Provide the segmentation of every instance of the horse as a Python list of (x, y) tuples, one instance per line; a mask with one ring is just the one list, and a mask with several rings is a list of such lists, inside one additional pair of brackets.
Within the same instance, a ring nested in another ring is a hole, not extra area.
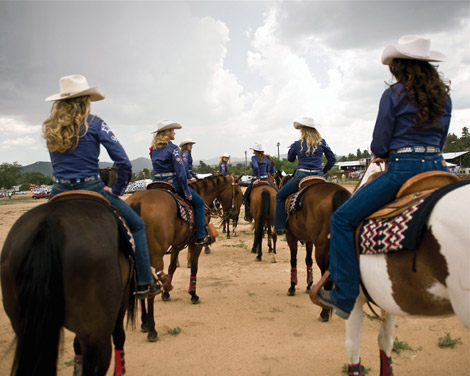
[(78, 198), (49, 202), (35, 207), (21, 216), (12, 227), (4, 243), (0, 261), (1, 284), (4, 308), (10, 320), (16, 336), (16, 348), (11, 375), (24, 375), (41, 374), (56, 375), (59, 341), (63, 327), (75, 333), (74, 344), (75, 356), (74, 375), (105, 375), (109, 367), (112, 352), (111, 336), (115, 347), (115, 375), (125, 374), (124, 359), (124, 348), (125, 336), (123, 321), (127, 309), (128, 321), (133, 322), (135, 304), (133, 270), (133, 259), (122, 252), (129, 240), (120, 237), (118, 220), (107, 205), (90, 198)]
[(238, 183), (243, 175), (241, 175), (236, 178), (231, 178), (233, 179), (232, 186), (227, 188), (218, 195), (217, 198), (222, 208), (222, 218), (223, 232), (226, 232), (228, 240), (230, 237), (230, 220), (232, 220), (233, 226), (232, 230), (232, 234), (234, 235), (237, 227), (239, 216), (241, 206), (243, 202), (243, 194), (241, 188)]
[(250, 210), (253, 218), (254, 226), (254, 240), (252, 250), (251, 252), (257, 254), (256, 261), (262, 261), (262, 240), (266, 226), (267, 232), (269, 253), (272, 257), (272, 262), (276, 262), (276, 246), (277, 236), (273, 231), (277, 190), (266, 182), (253, 183), (253, 188), (250, 195)]
[[(392, 375), (392, 364), (391, 353), (393, 346), (393, 338), (396, 316), (438, 316), (455, 314), (466, 327), (470, 327), (470, 278), (468, 272), (470, 261), (470, 235), (468, 230), (470, 225), (470, 184), (460, 183), (456, 188), (445, 193), (433, 207), (427, 221), (425, 230), (416, 250), (403, 249), (393, 252), (369, 255), (361, 254), (359, 258), (362, 288), (354, 307), (346, 324), (346, 347), (350, 371), (355, 371), (357, 375), (362, 375), (360, 360), (360, 339), (363, 317), (363, 306), (370, 298), (380, 309), (382, 317), (378, 339), (380, 352), (381, 376)], [(361, 187), (373, 173), (379, 173), (379, 166), (371, 163), (360, 182)]]
[[(347, 189), (340, 185), (333, 183), (326, 182), (323, 178), (318, 178), (309, 180), (318, 181), (306, 189), (302, 201), (302, 206), (293, 213), (288, 216), (286, 238), (290, 251), (291, 279), (288, 291), (288, 296), (294, 296), (296, 291), (296, 286), (298, 282), (297, 273), (297, 261), (298, 241), (301, 241), (306, 247), (306, 256), (305, 260), (307, 271), (307, 283), (306, 292), (309, 292), (313, 283), (313, 262), (312, 258), (313, 246), (315, 246), (315, 259), (323, 277), (329, 266), (329, 242), (330, 218), (337, 208), (343, 204), (351, 195)], [(330, 316), (330, 309), (324, 308), (320, 315), (320, 320), (324, 322), (328, 321)], [(281, 182), (281, 186), (285, 184), (290, 180), (291, 176), (285, 176)], [(330, 281), (324, 288), (331, 289), (332, 285)], [(289, 202), (290, 195), (285, 202)]]
[[(163, 257), (170, 248), (171, 260), (168, 269), (168, 275), (164, 277), (162, 299), (166, 301), (170, 300), (171, 282), (177, 266), (179, 252), (187, 246), (190, 257), (190, 282), (188, 292), (191, 296), (191, 302), (196, 305), (200, 301), (196, 291), (196, 280), (198, 268), (198, 260), (203, 246), (194, 244), (196, 240), (194, 230), (189, 222), (183, 221), (179, 216), (176, 201), (168, 191), (160, 189), (151, 189), (136, 192), (125, 201), (141, 216), (145, 223), (151, 265), (158, 271), (163, 271), (164, 266)], [(191, 188), (195, 190), (203, 199), (208, 206), (214, 201), (215, 197), (232, 184), (232, 176), (212, 175), (191, 184)], [(141, 325), (142, 330), (147, 333), (147, 340), (154, 343), (158, 338), (158, 334), (155, 329), (154, 312), (154, 296), (147, 300), (148, 312), (146, 309), (144, 300), (142, 300)]]

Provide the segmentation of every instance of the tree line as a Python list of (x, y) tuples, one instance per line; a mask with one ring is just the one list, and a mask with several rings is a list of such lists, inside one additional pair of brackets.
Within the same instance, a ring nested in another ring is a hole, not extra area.
[[(5, 189), (10, 189), (14, 186), (20, 186), (20, 190), (29, 190), (30, 184), (41, 185), (49, 185), (53, 184), (53, 179), (40, 172), (34, 172), (22, 173), (23, 166), (15, 162), (13, 164), (7, 163), (0, 164), (0, 188)], [(470, 135), (468, 127), (463, 127), (460, 137), (454, 133), (449, 133), (443, 150), (444, 153), (466, 151), (470, 151)], [(273, 157), (276, 169), (291, 175), (295, 170), (297, 166), (297, 160), (294, 162), (290, 162), (286, 159), (280, 159)], [(346, 156), (337, 156), (337, 162), (349, 161), (353, 161), (371, 157), (370, 151), (357, 149), (356, 153), (350, 153)], [(230, 165), (230, 172), (239, 175), (251, 175), (252, 170), (250, 164), (238, 163), (234, 165)], [(194, 168), (193, 171), (200, 174), (218, 172), (216, 167), (208, 165), (204, 162), (200, 161), (199, 165)], [(145, 169), (141, 171), (133, 174), (131, 181), (152, 178), (152, 171)], [(463, 167), (470, 167), (470, 153), (467, 154), (461, 158), (461, 163)], [(336, 166), (326, 175), (334, 175), (340, 171)], [(323, 155), (323, 163), (326, 163), (326, 159)]]

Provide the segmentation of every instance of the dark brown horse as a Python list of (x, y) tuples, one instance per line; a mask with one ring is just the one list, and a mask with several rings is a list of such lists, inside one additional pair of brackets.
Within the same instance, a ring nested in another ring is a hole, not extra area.
[(267, 232), (269, 253), (272, 257), (272, 262), (276, 262), (275, 256), (276, 254), (276, 246), (277, 236), (273, 231), (277, 190), (266, 182), (253, 183), (253, 189), (250, 195), (250, 209), (254, 222), (254, 240), (252, 249), (252, 253), (257, 254), (256, 261), (262, 261), (262, 240), (266, 226)]
[[(171, 283), (177, 265), (179, 252), (187, 246), (190, 257), (191, 272), (188, 292), (191, 296), (191, 301), (195, 304), (199, 302), (199, 298), (196, 293), (196, 279), (198, 268), (198, 260), (203, 246), (195, 244), (195, 232), (190, 226), (188, 222), (182, 220), (178, 214), (178, 209), (175, 200), (166, 190), (153, 189), (136, 192), (125, 201), (141, 216), (145, 223), (151, 265), (158, 271), (164, 270), (163, 256), (171, 247), (171, 260), (168, 269), (168, 274), (162, 295), (162, 300), (170, 300), (169, 292), (172, 288)], [(217, 195), (231, 185), (232, 181), (231, 176), (210, 176), (191, 184), (191, 188), (199, 194), (207, 205), (213, 202)], [(152, 342), (157, 340), (158, 334), (155, 329), (154, 312), (154, 297), (148, 299), (148, 313), (142, 300), (142, 331), (148, 331), (147, 339)]]
[(236, 178), (232, 178), (233, 180), (232, 185), (219, 194), (217, 198), (222, 208), (223, 213), (222, 218), (223, 232), (226, 232), (228, 238), (230, 238), (230, 220), (232, 220), (233, 225), (232, 230), (232, 234), (235, 234), (238, 222), (240, 210), (241, 206), (243, 202), (243, 194), (241, 188), (238, 183), (243, 175), (241, 175)]
[(129, 320), (134, 318), (132, 264), (127, 256), (121, 251), (125, 246), (120, 237), (116, 217), (105, 204), (89, 199), (74, 199), (43, 204), (25, 213), (12, 227), (3, 246), (0, 264), (3, 304), (16, 335), (16, 351), (11, 375), (31, 375), (35, 374), (56, 375), (56, 365), (62, 326), (75, 333), (74, 347), (75, 353), (75, 375), (105, 375), (109, 367), (112, 353), (111, 336), (115, 346), (115, 375), (123, 375), (124, 354), (123, 349), (125, 338), (123, 320), (127, 307)]
[[(322, 275), (329, 269), (329, 244), (330, 218), (336, 209), (351, 196), (350, 192), (345, 188), (340, 185), (333, 183), (329, 183), (319, 178), (317, 182), (305, 191), (301, 207), (295, 212), (288, 216), (286, 239), (290, 249), (291, 279), (288, 295), (295, 296), (296, 286), (298, 282), (297, 275), (297, 262), (298, 240), (306, 245), (306, 257), (305, 259), (307, 271), (307, 285), (306, 292), (309, 292), (312, 286), (313, 280), (312, 258), (313, 246), (315, 246), (315, 259)], [(323, 309), (321, 313), (321, 321), (328, 321), (329, 317), (329, 309)], [(282, 185), (286, 183), (292, 176), (283, 178)], [(330, 281), (324, 288), (330, 289), (333, 287)], [(288, 196), (286, 202), (290, 201)]]

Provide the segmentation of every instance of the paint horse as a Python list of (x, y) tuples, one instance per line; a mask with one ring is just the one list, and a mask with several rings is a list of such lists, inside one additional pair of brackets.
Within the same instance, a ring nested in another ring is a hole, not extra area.
[[(298, 240), (306, 245), (306, 253), (307, 283), (306, 292), (309, 292), (313, 284), (312, 253), (315, 245), (315, 260), (323, 276), (328, 269), (329, 265), (329, 242), (330, 218), (336, 209), (350, 197), (350, 191), (338, 184), (326, 182), (324, 178), (319, 176), (310, 176), (301, 180), (299, 184), (299, 191), (286, 199), (286, 210), (288, 214), (286, 239), (290, 250), (291, 280), (288, 292), (289, 297), (295, 295), (297, 282), (297, 262)], [(328, 321), (330, 316), (330, 308), (323, 308), (320, 315), (320, 320), (324, 322)], [(282, 179), (282, 186), (289, 181), (292, 176), (287, 176)], [(294, 208), (301, 194), (302, 203), (300, 207)], [(325, 285), (326, 290), (332, 288), (331, 281)]]
[(237, 227), (239, 216), (241, 206), (243, 202), (243, 194), (241, 188), (238, 183), (243, 175), (241, 175), (236, 178), (232, 177), (232, 185), (218, 195), (217, 198), (222, 208), (222, 218), (223, 232), (227, 232), (227, 238), (230, 238), (230, 220), (232, 220), (233, 225), (232, 229), (232, 233), (234, 236)]
[(72, 199), (55, 201), (65, 194), (55, 196), (53, 201), (37, 206), (20, 217), (12, 227), (3, 246), (0, 263), (1, 283), (4, 307), (16, 335), (16, 348), (11, 375), (31, 375), (36, 374), (55, 375), (62, 326), (75, 333), (74, 346), (75, 354), (74, 375), (105, 375), (109, 367), (112, 351), (111, 336), (115, 346), (115, 375), (125, 374), (123, 348), (125, 340), (123, 321), (127, 308), (129, 321), (134, 319), (134, 302), (133, 264), (129, 254), (122, 251), (130, 247), (128, 240), (120, 234), (118, 219), (101, 197), (94, 199), (84, 195)]
[[(194, 223), (181, 219), (181, 207), (170, 190), (175, 188), (170, 184), (163, 182), (167, 189), (149, 189), (136, 192), (125, 201), (142, 217), (145, 222), (149, 253), (151, 264), (160, 274), (164, 267), (163, 258), (168, 250), (172, 254), (167, 276), (161, 277), (164, 281), (162, 297), (163, 300), (170, 300), (171, 281), (177, 266), (179, 252), (187, 246), (190, 257), (190, 282), (188, 292), (191, 296), (191, 301), (194, 305), (200, 301), (196, 291), (196, 282), (198, 267), (198, 260), (203, 246), (195, 244), (195, 236)], [(191, 188), (197, 192), (203, 199), (207, 206), (214, 201), (215, 197), (232, 184), (232, 176), (212, 175), (191, 184)], [(153, 342), (157, 340), (158, 334), (155, 329), (154, 312), (154, 297), (147, 299), (147, 310), (142, 299), (141, 326), (143, 331), (148, 332), (147, 337), (148, 341)], [(191, 204), (189, 209), (192, 214), (184, 212), (193, 216)]]
[(277, 235), (273, 232), (276, 200), (276, 189), (267, 182), (263, 181), (259, 181), (252, 184), (254, 185), (250, 195), (251, 209), (254, 225), (254, 240), (252, 250), (251, 252), (257, 254), (256, 261), (262, 261), (262, 240), (266, 227), (266, 234), (267, 232), (269, 253), (271, 256), (271, 262), (276, 262), (276, 247)]
[[(444, 192), (432, 208), (427, 219), (424, 232), (415, 250), (404, 249), (386, 253), (360, 254), (360, 270), (363, 289), (346, 324), (346, 346), (349, 363), (349, 371), (362, 376), (362, 367), (360, 363), (360, 339), (363, 317), (363, 305), (370, 299), (380, 308), (382, 318), (378, 340), (380, 350), (381, 376), (392, 376), (391, 354), (396, 316), (437, 316), (455, 314), (466, 327), (470, 327), (470, 276), (467, 269), (470, 264), (470, 234), (468, 230), (470, 225), (470, 181), (461, 181), (442, 187), (439, 191)], [(378, 168), (375, 164), (371, 164), (364, 175), (361, 182), (365, 182), (373, 173), (379, 173)], [(448, 173), (441, 173), (439, 180), (445, 179), (449, 182), (458, 178)], [(406, 182), (401, 189), (402, 193), (411, 192)], [(430, 178), (426, 173), (422, 173), (423, 177)], [(415, 193), (417, 198), (421, 193)]]

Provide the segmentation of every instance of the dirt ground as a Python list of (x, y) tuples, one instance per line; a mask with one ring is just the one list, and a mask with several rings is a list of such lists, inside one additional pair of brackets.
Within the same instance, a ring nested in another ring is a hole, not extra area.
[[(305, 291), (306, 268), (303, 260), (305, 253), (303, 246), (299, 251), (299, 283), (296, 296), (287, 296), (290, 278), (289, 252), (284, 235), (277, 243), (277, 263), (272, 263), (269, 255), (265, 254), (262, 262), (255, 262), (255, 256), (250, 253), (252, 242), (251, 226), (241, 219), (237, 236), (227, 239), (219, 228), (220, 236), (209, 254), (202, 253), (200, 257), (197, 290), (201, 304), (193, 305), (187, 292), (189, 281), (189, 271), (186, 267), (186, 250), (182, 251), (180, 257), (181, 267), (177, 269), (173, 280), (174, 286), (169, 303), (156, 299), (156, 318), (159, 341), (150, 344), (139, 328), (128, 328), (125, 348), (127, 374), (140, 376), (155, 375), (221, 375), (228, 376), (261, 375), (266, 376), (289, 375), (340, 375), (346, 362), (344, 321), (334, 315), (329, 323), (318, 322), (320, 308), (313, 305)], [(395, 333), (396, 340), (412, 349), (393, 353), (394, 375), (461, 376), (470, 375), (470, 333), (456, 317), (441, 318), (398, 318)], [(379, 371), (379, 352), (377, 342), (379, 323), (366, 315), (361, 342), (362, 365), (370, 369), (369, 375), (377, 375)], [(9, 375), (14, 349), (14, 335), (2, 305), (0, 312), (0, 375)], [(0, 245), (2, 245), (11, 226), (21, 214), (45, 200), (20, 203), (15, 198), (7, 203), (0, 200)], [(58, 375), (73, 375), (73, 333), (64, 330), (64, 338), (58, 362)], [(448, 334), (453, 339), (461, 339), (455, 348), (438, 348), (438, 339)], [(314, 269), (315, 281), (319, 278), (319, 269)], [(113, 362), (107, 374), (112, 376)], [(167, 265), (169, 256), (164, 256)]]

